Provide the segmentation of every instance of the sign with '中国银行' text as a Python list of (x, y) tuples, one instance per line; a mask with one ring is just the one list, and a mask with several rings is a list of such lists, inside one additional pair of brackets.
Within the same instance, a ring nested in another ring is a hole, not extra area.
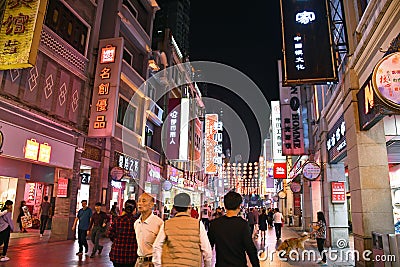
[[(37, 55), (41, 34), (42, 27), (47, 4), (47, 0), (18, 0), (8, 1), (0, 1), (0, 19), (3, 18), (0, 22), (0, 70), (25, 68), (35, 66)], [(2, 6), (2, 2), (5, 4), (3, 16), (1, 16)]]
[(99, 56), (96, 68), (93, 93), (88, 135), (90, 137), (109, 137), (114, 136), (115, 127), (117, 115), (119, 89), (122, 60), (122, 51), (124, 46), (123, 37), (118, 38), (104, 39), (99, 41)]

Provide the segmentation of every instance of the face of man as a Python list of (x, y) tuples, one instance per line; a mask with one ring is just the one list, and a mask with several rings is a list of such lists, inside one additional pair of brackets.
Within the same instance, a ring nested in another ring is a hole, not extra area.
[(138, 211), (142, 213), (151, 210), (154, 204), (154, 203), (151, 196), (147, 194), (142, 194), (139, 198), (137, 203), (138, 207)]
[(100, 213), (101, 207), (99, 206), (95, 206), (95, 211), (98, 213)]
[(86, 208), (87, 206), (87, 202), (82, 202), (82, 208)]

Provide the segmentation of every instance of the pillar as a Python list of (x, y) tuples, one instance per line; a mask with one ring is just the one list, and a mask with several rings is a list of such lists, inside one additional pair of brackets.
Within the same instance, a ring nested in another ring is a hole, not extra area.
[[(347, 156), (349, 175), (349, 183), (351, 198), (351, 213), (353, 226), (354, 240), (354, 248), (361, 253), (366, 250), (372, 250), (371, 232), (376, 231), (382, 233), (393, 232), (393, 217), (389, 179), (389, 175), (385, 136), (383, 122), (381, 121), (377, 124), (367, 131), (360, 131), (356, 94), (359, 88), (357, 75), (352, 68), (346, 73), (344, 89), (344, 116), (346, 124)], [(361, 259), (355, 266), (373, 266), (373, 261), (368, 262)]]

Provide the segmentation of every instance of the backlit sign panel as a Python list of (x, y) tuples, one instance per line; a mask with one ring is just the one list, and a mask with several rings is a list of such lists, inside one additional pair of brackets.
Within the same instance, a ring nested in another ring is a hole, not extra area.
[(25, 151), (24, 156), (26, 159), (37, 160), (38, 155), (39, 151), (39, 148), (40, 144), (34, 139), (30, 139), (32, 140), (26, 140)]
[(88, 136), (91, 137), (110, 137), (114, 135), (115, 126), (116, 122), (118, 105), (118, 98), (122, 60), (123, 38), (104, 39), (99, 41), (99, 46), (102, 52), (99, 55), (98, 62), (96, 68), (93, 93)]
[(60, 177), (61, 178), (58, 178), (57, 197), (68, 197), (68, 182), (69, 182), (68, 178), (64, 178)]
[(329, 130), (326, 143), (328, 154), (328, 162), (331, 163), (335, 163), (339, 161), (345, 157), (346, 155), (347, 150), (346, 135), (345, 136), (346, 131), (346, 127), (343, 114), (336, 122), (333, 127)]
[(283, 39), (283, 49), (284, 53), (283, 68), (284, 76), (283, 85), (313, 84), (337, 81), (337, 71), (336, 62), (333, 51), (331, 32), (330, 27), (327, 1), (323, 0), (310, 0), (306, 1), (292, 0), (281, 0), (282, 35)]
[(206, 114), (205, 117), (205, 174), (216, 174), (218, 167), (222, 165), (222, 131), (222, 122), (218, 122), (218, 114)]
[(39, 151), (38, 161), (39, 161), (43, 162), (48, 163), (50, 162), (51, 150), (51, 146), (46, 143), (42, 143), (44, 144), (40, 144)]
[(279, 101), (271, 101), (271, 114), (272, 126), (271, 124), (272, 130), (272, 139), (273, 159), (276, 160), (286, 160), (286, 156), (282, 155), (282, 135), (281, 122), (280, 105)]
[(386, 56), (378, 62), (374, 69), (373, 74), (372, 80), (373, 84), (373, 88), (376, 94), (383, 103), (390, 107), (400, 110), (400, 52), (396, 52)]
[(286, 162), (284, 163), (274, 163), (274, 169), (273, 171), (275, 180), (276, 179), (286, 179), (287, 177), (287, 166)]
[(301, 101), (300, 87), (280, 87), (280, 94), (281, 125), (282, 139), (282, 154), (287, 156), (288, 155), (301, 155), (305, 154), (305, 149), (304, 134), (302, 114)]
[(345, 183), (343, 182), (331, 182), (331, 185), (332, 203), (345, 203), (346, 201)]
[(35, 65), (37, 56), (44, 16), (47, 5), (47, 0), (6, 0), (5, 9), (3, 17), (0, 23), (0, 70), (15, 69), (31, 67)]

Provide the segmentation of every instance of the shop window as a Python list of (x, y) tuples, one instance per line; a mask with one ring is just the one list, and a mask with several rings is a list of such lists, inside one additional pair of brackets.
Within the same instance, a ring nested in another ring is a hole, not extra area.
[(88, 27), (70, 10), (61, 2), (57, 0), (50, 0), (48, 6), (45, 19), (45, 25), (47, 26), (54, 32), (78, 51), (82, 54), (85, 54), (86, 44), (86, 38), (88, 34)]
[(117, 122), (120, 124), (133, 131), (135, 131), (135, 130), (136, 108), (123, 98), (120, 98), (119, 101), (118, 111)]

